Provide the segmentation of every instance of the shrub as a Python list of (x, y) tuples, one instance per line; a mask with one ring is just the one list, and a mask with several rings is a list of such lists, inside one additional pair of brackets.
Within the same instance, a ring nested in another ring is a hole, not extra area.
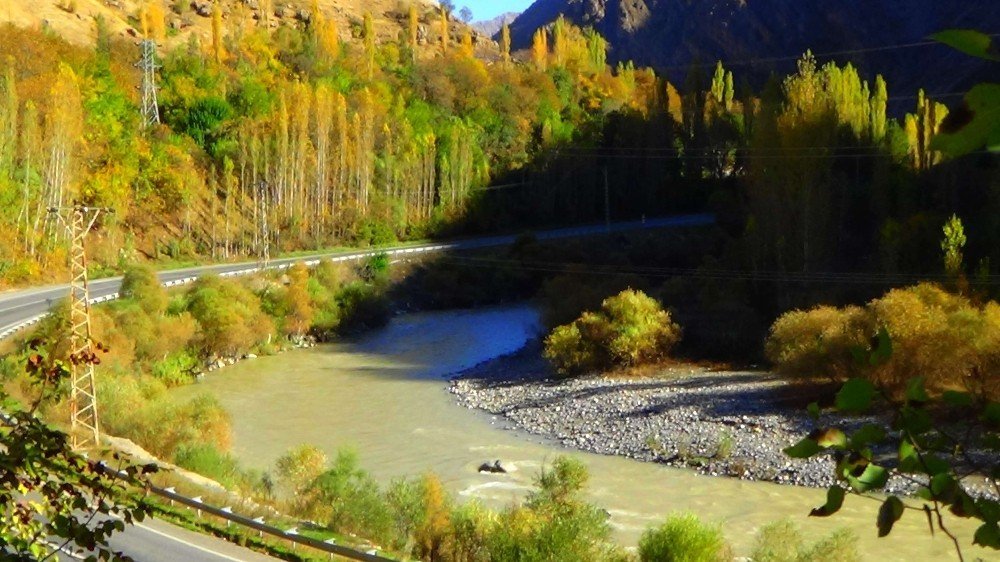
[(339, 328), (341, 332), (347, 333), (358, 332), (380, 327), (386, 325), (391, 317), (391, 311), (388, 299), (381, 288), (360, 282), (353, 282), (344, 286), (338, 294), (337, 299), (341, 313)]
[(328, 521), (331, 529), (338, 532), (351, 532), (385, 544), (391, 541), (394, 525), (393, 518), (388, 505), (381, 493), (377, 484), (371, 476), (359, 468), (357, 456), (352, 452), (341, 449), (333, 462), (332, 467), (317, 477), (306, 490), (307, 504), (306, 514), (311, 517)]
[(168, 297), (164, 288), (160, 283), (154, 271), (147, 266), (136, 265), (127, 269), (124, 274), (120, 291), (121, 298), (134, 300), (148, 314), (156, 316), (161, 315), (166, 311), (168, 303)]
[(603, 511), (583, 500), (582, 496), (589, 476), (583, 464), (569, 457), (558, 457), (553, 461), (551, 469), (543, 469), (535, 479), (536, 490), (529, 494), (524, 505), (509, 508), (500, 514), (487, 537), (487, 543), (491, 560), (545, 561), (550, 560), (580, 561), (603, 560), (615, 555), (617, 551), (609, 542), (611, 530)]
[[(912, 287), (893, 290), (867, 304), (865, 308), (851, 307), (840, 309), (826, 307), (787, 313), (776, 321), (766, 344), (767, 353), (779, 373), (791, 376), (815, 377), (821, 375), (837, 381), (852, 377), (866, 377), (891, 393), (901, 393), (912, 376), (923, 376), (927, 390), (938, 392), (950, 389), (967, 389), (992, 399), (1000, 396), (1000, 306), (993, 301), (979, 307), (965, 297), (947, 292), (929, 283)], [(867, 350), (871, 345), (869, 340), (884, 328), (891, 340), (893, 352), (886, 362), (874, 366), (853, 359), (856, 352)]]
[(567, 375), (616, 366), (634, 366), (653, 362), (663, 359), (680, 338), (680, 328), (672, 322), (669, 314), (661, 308), (658, 302), (643, 293), (629, 289), (605, 300), (599, 312), (586, 312), (577, 320), (570, 324), (557, 327), (546, 340), (544, 355), (562, 375)]
[(731, 559), (730, 554), (719, 527), (705, 524), (692, 514), (670, 516), (663, 525), (644, 532), (639, 543), (639, 557), (642, 562), (722, 562)]
[(261, 309), (259, 299), (244, 286), (234, 281), (224, 281), (214, 276), (204, 276), (197, 281), (188, 296), (189, 310), (200, 326), (198, 338), (201, 349), (208, 355), (239, 355), (262, 343), (271, 337), (273, 330), (272, 322)]
[(781, 316), (773, 325), (765, 346), (766, 355), (781, 374), (796, 377), (822, 377), (837, 381), (849, 379), (856, 370), (852, 349), (867, 346), (869, 336), (874, 333), (869, 312), (859, 307), (848, 307), (843, 309), (827, 306), (820, 306), (807, 311), (792, 311)]
[(276, 470), (279, 482), (295, 495), (299, 495), (326, 469), (327, 461), (326, 455), (314, 445), (303, 444), (289, 450), (276, 461)]
[(857, 539), (851, 531), (847, 530), (836, 531), (813, 545), (806, 545), (801, 532), (793, 523), (787, 520), (782, 520), (764, 526), (758, 533), (750, 559), (756, 562), (859, 562), (861, 558), (857, 546)]
[(179, 446), (174, 456), (174, 462), (181, 467), (216, 481), (230, 489), (240, 487), (245, 482), (238, 461), (230, 454), (219, 450), (215, 445), (204, 443), (185, 443)]
[(190, 384), (194, 379), (194, 372), (198, 365), (197, 359), (187, 352), (181, 351), (154, 363), (149, 370), (151, 374), (169, 388)]

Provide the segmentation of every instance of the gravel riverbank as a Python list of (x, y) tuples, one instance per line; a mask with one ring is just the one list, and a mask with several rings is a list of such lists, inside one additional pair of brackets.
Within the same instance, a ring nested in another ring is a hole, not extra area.
[[(824, 488), (835, 483), (832, 460), (827, 455), (805, 460), (789, 458), (781, 451), (815, 429), (816, 423), (807, 415), (801, 395), (803, 391), (768, 373), (751, 371), (714, 371), (696, 366), (681, 365), (662, 368), (655, 377), (630, 378), (594, 376), (554, 381), (536, 342), (514, 354), (484, 363), (455, 376), (449, 388), (462, 406), (484, 410), (506, 419), (513, 427), (557, 441), (567, 447), (693, 469), (703, 474)], [(836, 425), (850, 431), (870, 422), (888, 425), (887, 417), (868, 416), (863, 418), (824, 414), (818, 422), (824, 426)], [(888, 492), (908, 494), (915, 490), (914, 484), (894, 476), (887, 488)], [(895, 451), (876, 451), (876, 455), (894, 456)]]

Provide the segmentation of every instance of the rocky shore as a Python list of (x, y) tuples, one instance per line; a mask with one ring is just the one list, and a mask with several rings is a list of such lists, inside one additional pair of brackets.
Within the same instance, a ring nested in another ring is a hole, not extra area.
[[(553, 440), (571, 448), (693, 469), (703, 474), (824, 488), (835, 483), (832, 460), (825, 455), (803, 460), (788, 458), (781, 450), (799, 440), (817, 426), (805, 410), (811, 388), (795, 387), (769, 373), (750, 371), (715, 371), (697, 366), (679, 365), (660, 368), (654, 376), (632, 378), (595, 376), (561, 380), (553, 379), (536, 342), (514, 354), (484, 363), (456, 376), (449, 387), (462, 406), (483, 410), (502, 417), (518, 429)], [(888, 417), (848, 417), (824, 412), (818, 423), (823, 426), (839, 426), (849, 431), (869, 423), (889, 424)], [(887, 488), (888, 493), (910, 494), (917, 485), (894, 476)], [(877, 456), (893, 457), (896, 451), (875, 451)]]

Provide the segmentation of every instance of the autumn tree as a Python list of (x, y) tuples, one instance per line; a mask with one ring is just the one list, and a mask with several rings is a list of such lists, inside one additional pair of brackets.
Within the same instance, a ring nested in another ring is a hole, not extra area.
[(211, 16), (212, 38), (212, 53), (216, 64), (220, 64), (227, 58), (223, 35), (223, 26), (222, 13), (219, 3), (213, 5)]
[(543, 28), (539, 28), (533, 36), (533, 40), (531, 49), (532, 61), (537, 69), (543, 71), (547, 68), (549, 54), (547, 34)]
[(286, 297), (288, 313), (286, 319), (285, 330), (289, 335), (302, 338), (311, 326), (313, 315), (313, 308), (308, 289), (309, 269), (300, 261), (288, 270), (289, 283), (286, 289)]
[(450, 31), (449, 12), (442, 3), (439, 16), (440, 20), (440, 46), (442, 55), (447, 55), (449, 49), (450, 39)]
[(509, 63), (511, 59), (511, 37), (509, 24), (504, 23), (501, 29), (501, 39), (500, 43), (501, 53), (501, 60), (506, 63)]

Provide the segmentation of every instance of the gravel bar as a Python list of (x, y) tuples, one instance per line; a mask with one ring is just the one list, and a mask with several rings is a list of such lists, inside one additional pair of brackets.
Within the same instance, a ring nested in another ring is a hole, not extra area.
[[(826, 487), (835, 483), (833, 460), (825, 454), (806, 460), (788, 458), (781, 450), (799, 440), (818, 425), (809, 417), (802, 402), (802, 390), (769, 373), (754, 371), (715, 371), (692, 365), (663, 366), (654, 377), (623, 377), (591, 376), (569, 379), (554, 379), (540, 352), (540, 344), (534, 343), (511, 355), (489, 361), (454, 376), (449, 388), (461, 405), (503, 417), (514, 428), (550, 439), (574, 449), (693, 469), (702, 474), (813, 487)], [(833, 413), (823, 413), (817, 423), (823, 427), (837, 426), (849, 432), (871, 422), (889, 426), (888, 416), (849, 417)], [(916, 483), (894, 476), (886, 487), (888, 493), (909, 495), (916, 490)], [(895, 450), (874, 450), (877, 460), (890, 461), (895, 457)], [(983, 488), (973, 492), (988, 493)]]

